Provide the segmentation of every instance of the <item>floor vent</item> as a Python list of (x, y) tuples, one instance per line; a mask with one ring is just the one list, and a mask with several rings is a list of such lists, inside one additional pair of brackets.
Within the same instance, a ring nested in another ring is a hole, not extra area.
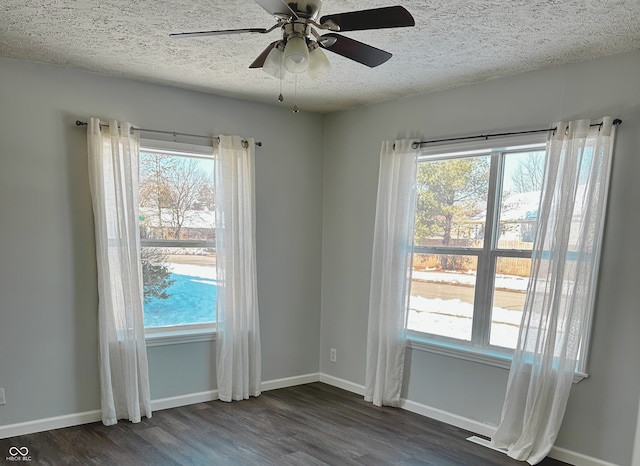
[(506, 453), (506, 450), (498, 448), (492, 445), (490, 440), (480, 437), (476, 436), (472, 436), (466, 439), (466, 440), (491, 449), (497, 451), (504, 453)]

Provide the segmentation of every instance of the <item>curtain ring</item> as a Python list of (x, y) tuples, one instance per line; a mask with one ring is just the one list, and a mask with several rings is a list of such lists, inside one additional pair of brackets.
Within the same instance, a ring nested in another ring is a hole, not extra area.
[(248, 141), (246, 140), (242, 140), (242, 147), (246, 149), (248, 148)]
[(392, 147), (393, 150), (397, 149), (396, 148), (396, 144), (394, 143)]

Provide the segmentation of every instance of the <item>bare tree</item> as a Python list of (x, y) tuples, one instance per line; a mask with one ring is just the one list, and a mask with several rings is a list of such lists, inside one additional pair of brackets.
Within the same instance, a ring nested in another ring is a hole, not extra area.
[(169, 182), (165, 174), (165, 168), (176, 163), (172, 157), (163, 156), (159, 154), (141, 153), (140, 158), (140, 165), (139, 198), (140, 205), (144, 207), (153, 207), (155, 210), (155, 219), (161, 232), (164, 225), (162, 210), (169, 205), (169, 193), (170, 189)]
[(213, 207), (214, 203), (212, 179), (202, 169), (198, 159), (186, 157), (171, 156), (153, 153), (142, 153), (140, 160), (140, 202), (141, 206), (154, 208), (156, 218), (156, 225), (164, 235), (172, 239), (181, 239), (182, 230), (188, 220), (193, 220), (199, 211)]
[(538, 191), (541, 189), (544, 172), (544, 157), (541, 157), (539, 153), (527, 153), (521, 160), (511, 177), (514, 187), (515, 192), (521, 193)]

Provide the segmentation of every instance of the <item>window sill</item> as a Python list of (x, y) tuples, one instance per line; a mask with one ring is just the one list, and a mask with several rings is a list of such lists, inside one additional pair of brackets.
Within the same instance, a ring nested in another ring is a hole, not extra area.
[[(423, 351), (465, 360), (478, 363), (510, 370), (512, 359), (510, 355), (495, 351), (474, 349), (446, 342), (425, 339), (412, 336), (407, 336), (406, 345), (413, 350)], [(580, 372), (575, 372), (573, 379), (573, 383), (577, 383), (590, 376), (588, 374)]]
[(217, 332), (213, 329), (208, 328), (204, 329), (179, 330), (160, 332), (150, 332), (145, 335), (146, 347), (162, 346), (198, 342), (212, 341), (216, 340)]

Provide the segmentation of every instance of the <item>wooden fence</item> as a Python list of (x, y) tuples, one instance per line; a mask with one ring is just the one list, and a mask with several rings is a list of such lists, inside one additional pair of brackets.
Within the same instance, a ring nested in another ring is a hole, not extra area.
[[(456, 270), (462, 272), (475, 271), (477, 268), (477, 262), (474, 256), (433, 254), (419, 254), (415, 253), (413, 260), (413, 270), (420, 270), (430, 269), (441, 270)], [(501, 275), (506, 275), (528, 277), (530, 272), (531, 262), (531, 258), (505, 257), (499, 257), (496, 266), (496, 274)], [(509, 249), (531, 249), (531, 243), (514, 242), (500, 242), (500, 248)]]

